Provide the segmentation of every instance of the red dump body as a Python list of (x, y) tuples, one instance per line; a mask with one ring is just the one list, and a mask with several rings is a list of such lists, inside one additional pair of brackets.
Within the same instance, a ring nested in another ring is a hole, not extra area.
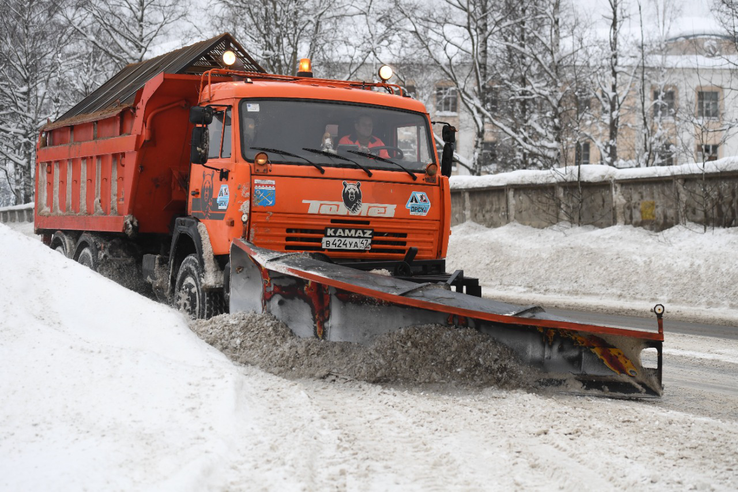
[(139, 90), (132, 105), (119, 107), (115, 110), (89, 115), (56, 123), (45, 128), (38, 143), (37, 164), (35, 227), (37, 232), (59, 230), (123, 232), (130, 226), (130, 217), (135, 217), (138, 231), (144, 233), (169, 233), (173, 217), (185, 213), (187, 201), (187, 177), (189, 173), (189, 137), (192, 127), (188, 119), (189, 107), (197, 104), (200, 76), (159, 74)]

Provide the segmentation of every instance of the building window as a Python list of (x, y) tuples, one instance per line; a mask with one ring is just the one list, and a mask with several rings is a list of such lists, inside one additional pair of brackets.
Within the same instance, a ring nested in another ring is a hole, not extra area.
[(582, 143), (577, 143), (575, 150), (575, 161), (576, 165), (586, 164), (590, 164), (590, 142), (584, 142)]
[(653, 109), (653, 117), (659, 119), (657, 118), (673, 117), (675, 113), (675, 95), (673, 90), (662, 91), (656, 89), (653, 93), (654, 100)]
[(698, 91), (698, 117), (707, 118), (719, 118), (719, 106), (718, 91)]
[(496, 142), (491, 142), (485, 141), (482, 145), (482, 153), (480, 157), (480, 162), (482, 167), (490, 166), (497, 163), (497, 155)]
[(453, 113), (457, 113), (457, 92), (455, 87), (438, 87), (436, 90), (436, 112)]
[(669, 142), (667, 142), (659, 148), (657, 154), (658, 161), (658, 165), (669, 166), (674, 166), (674, 152), (675, 148), (673, 144)]
[(697, 145), (697, 162), (702, 162), (713, 161), (718, 159), (718, 155), (719, 145), (715, 144), (708, 144), (704, 145)]

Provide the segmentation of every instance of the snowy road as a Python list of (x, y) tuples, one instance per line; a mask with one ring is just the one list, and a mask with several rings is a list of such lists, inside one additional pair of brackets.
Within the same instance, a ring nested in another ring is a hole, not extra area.
[[(552, 314), (563, 317), (582, 320), (593, 324), (611, 326), (621, 326), (638, 329), (655, 331), (657, 324), (655, 316), (646, 317), (626, 316), (614, 314), (588, 311), (586, 312), (546, 307), (546, 311)], [(738, 326), (730, 326), (700, 322), (689, 322), (672, 319), (668, 311), (664, 319), (664, 330), (667, 336), (675, 334), (698, 335), (702, 336), (738, 340)]]
[(738, 421), (738, 341), (683, 335), (672, 335), (667, 338), (664, 351), (664, 375), (665, 395), (661, 403), (662, 407), (708, 417)]
[[(717, 347), (738, 343), (738, 328), (730, 326), (712, 325), (705, 323), (694, 323), (672, 320), (665, 318), (664, 371), (663, 377), (665, 386), (664, 407), (678, 410), (685, 410), (701, 415), (738, 420), (738, 360), (732, 352)], [(585, 312), (560, 309), (547, 308), (547, 312), (561, 316), (593, 323), (614, 326), (628, 326), (639, 329), (654, 329), (655, 318), (642, 318), (631, 316), (623, 316), (594, 312)], [(699, 351), (692, 350), (686, 351), (672, 348), (674, 340), (684, 340), (692, 347), (697, 347)]]

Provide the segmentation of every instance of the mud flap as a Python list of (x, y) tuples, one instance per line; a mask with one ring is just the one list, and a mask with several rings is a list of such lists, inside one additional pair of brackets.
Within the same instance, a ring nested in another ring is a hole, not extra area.
[[(612, 395), (644, 396), (660, 396), (662, 392), (661, 380), (663, 332), (660, 321), (658, 331), (644, 331), (592, 325), (552, 316), (539, 307), (524, 307), (454, 292), (443, 284), (417, 284), (389, 276), (379, 275), (325, 262), (307, 253), (285, 254), (262, 249), (242, 240), (234, 240), (231, 250), (231, 280), (230, 313), (252, 311), (270, 313), (282, 321), (299, 337), (315, 337), (326, 340), (366, 343), (383, 334), (406, 327), (428, 324), (475, 328), (511, 348), (522, 361), (545, 372), (549, 384), (564, 384), (575, 378), (586, 390), (597, 389)], [(655, 360), (650, 367), (643, 367), (640, 354), (647, 349), (655, 351)]]

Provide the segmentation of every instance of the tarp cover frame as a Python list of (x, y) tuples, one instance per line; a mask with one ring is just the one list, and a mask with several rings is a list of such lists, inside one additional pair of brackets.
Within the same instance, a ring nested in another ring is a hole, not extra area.
[(216, 37), (187, 46), (145, 61), (128, 65), (97, 89), (65, 113), (51, 125), (46, 128), (62, 126), (70, 120), (83, 120), (86, 115), (116, 112), (134, 102), (136, 92), (155, 76), (161, 73), (174, 74), (201, 74), (211, 69), (224, 67), (221, 60), (222, 54), (229, 49), (235, 53), (245, 71), (266, 73), (264, 69), (259, 65), (229, 33), (224, 33)]

